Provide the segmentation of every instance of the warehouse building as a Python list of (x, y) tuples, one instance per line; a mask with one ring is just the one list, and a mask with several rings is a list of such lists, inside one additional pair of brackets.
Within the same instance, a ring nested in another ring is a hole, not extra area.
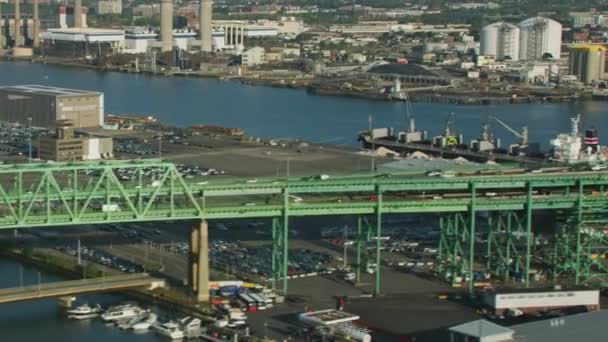
[(574, 315), (541, 320), (505, 327), (483, 320), (479, 320), (463, 324), (450, 328), (448, 341), (453, 342), (573, 342), (597, 342), (606, 340), (606, 322), (608, 318), (608, 311), (603, 311), (583, 313)]
[(538, 289), (526, 290), (518, 289), (518, 290), (499, 292), (488, 292), (483, 295), (483, 300), (486, 305), (493, 309), (496, 315), (504, 315), (511, 311), (521, 311), (522, 313), (543, 312), (557, 309), (568, 308), (583, 308), (589, 311), (596, 311), (600, 309), (600, 299), (599, 290), (589, 289), (561, 290), (546, 290)]
[(70, 120), (76, 128), (95, 127), (103, 125), (104, 119), (104, 99), (102, 93), (83, 90), (79, 90), (37, 85), (0, 87), (0, 121), (11, 123), (29, 124), (28, 118), (32, 118), (31, 124), (36, 127), (53, 128), (58, 120)]

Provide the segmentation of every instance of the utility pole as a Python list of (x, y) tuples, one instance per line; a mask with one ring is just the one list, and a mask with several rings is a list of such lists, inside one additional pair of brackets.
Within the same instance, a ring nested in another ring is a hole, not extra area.
[(32, 161), (32, 117), (29, 117), (27, 118), (28, 122), (28, 127), (29, 125), (28, 132), (29, 143), (28, 150), (29, 148), (28, 155), (28, 162), (31, 163)]
[(158, 152), (159, 158), (162, 158), (162, 142), (163, 136), (162, 131), (159, 137)]
[(348, 265), (347, 258), (347, 241), (348, 235), (347, 233), (348, 227), (349, 226), (345, 225), (343, 231), (343, 265), (344, 269), (346, 269)]
[(372, 144), (372, 151), (371, 170), (370, 170), (372, 174), (375, 172), (375, 152), (376, 154), (375, 147), (375, 143), (372, 131), (372, 116), (370, 115), (368, 119), (369, 125), (369, 132)]
[(78, 265), (81, 265), (81, 242), (79, 237), (78, 236), (77, 245), (77, 261)]

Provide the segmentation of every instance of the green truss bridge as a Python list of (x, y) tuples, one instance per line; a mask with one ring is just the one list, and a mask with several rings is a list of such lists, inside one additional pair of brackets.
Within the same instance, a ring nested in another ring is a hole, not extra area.
[[(464, 279), (473, 291), (475, 272), (485, 270), (508, 281), (510, 275), (521, 274), (526, 285), (530, 285), (530, 275), (535, 268), (543, 267), (555, 278), (567, 278), (578, 284), (603, 281), (608, 272), (605, 258), (608, 252), (608, 201), (605, 190), (608, 180), (608, 172), (573, 172), (462, 176), (448, 178), (405, 175), (362, 175), (308, 178), (231, 179), (227, 178), (195, 179), (182, 176), (172, 163), (159, 160), (135, 160), (127, 161), (0, 165), (0, 229), (68, 226), (73, 225), (178, 220), (197, 220), (201, 222), (192, 232), (191, 284), (201, 301), (207, 299), (207, 220), (232, 218), (267, 218), (272, 221), (273, 264), (273, 284), (287, 293), (287, 269), (289, 218), (299, 216), (358, 215), (357, 244), (358, 273), (369, 261), (381, 265), (381, 240), (383, 216), (401, 214), (426, 214), (439, 216), (438, 271), (448, 280)], [(540, 248), (534, 215), (543, 212), (555, 216), (559, 222), (549, 235), (550, 248)], [(381, 271), (376, 271), (375, 292), (380, 293)], [(370, 244), (376, 248), (372, 253), (367, 251)]]

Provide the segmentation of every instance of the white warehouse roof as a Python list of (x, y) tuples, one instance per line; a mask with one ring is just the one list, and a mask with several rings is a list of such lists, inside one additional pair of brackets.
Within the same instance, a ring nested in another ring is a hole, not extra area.
[(46, 32), (42, 32), (42, 38), (46, 40), (68, 41), (75, 42), (120, 42), (125, 40), (125, 34), (124, 30), (110, 29), (86, 28), (65, 28), (63, 29), (50, 29)]

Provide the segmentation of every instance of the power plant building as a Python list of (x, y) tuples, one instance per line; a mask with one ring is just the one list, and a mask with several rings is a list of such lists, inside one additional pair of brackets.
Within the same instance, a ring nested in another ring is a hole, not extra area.
[(562, 25), (554, 20), (542, 17), (534, 17), (525, 20), (519, 23), (520, 33), (519, 60), (535, 60), (542, 59), (545, 54), (549, 54), (552, 58), (556, 59), (560, 58), (561, 51), (562, 29)]
[(24, 85), (18, 86), (0, 87), (0, 121), (29, 125), (28, 118), (32, 118), (31, 124), (36, 127), (53, 128), (58, 120), (70, 120), (75, 128), (94, 127), (102, 126), (104, 121), (104, 100), (103, 93), (38, 85)]
[(481, 30), (480, 39), (480, 55), (489, 56), (495, 56), (497, 60), (506, 60), (506, 59), (515, 61), (519, 59), (520, 29), (515, 25), (503, 22), (497, 22), (486, 26)]
[(581, 44), (583, 45), (574, 45), (569, 48), (569, 75), (576, 75), (580, 81), (586, 84), (590, 84), (594, 82), (607, 79), (606, 66), (606, 47), (602, 45)]
[(124, 45), (125, 35), (123, 30), (114, 29), (82, 28), (71, 27), (69, 28), (49, 29), (41, 35), (46, 47), (45, 51), (48, 55), (61, 57), (78, 58), (91, 58), (115, 53), (120, 51)]

